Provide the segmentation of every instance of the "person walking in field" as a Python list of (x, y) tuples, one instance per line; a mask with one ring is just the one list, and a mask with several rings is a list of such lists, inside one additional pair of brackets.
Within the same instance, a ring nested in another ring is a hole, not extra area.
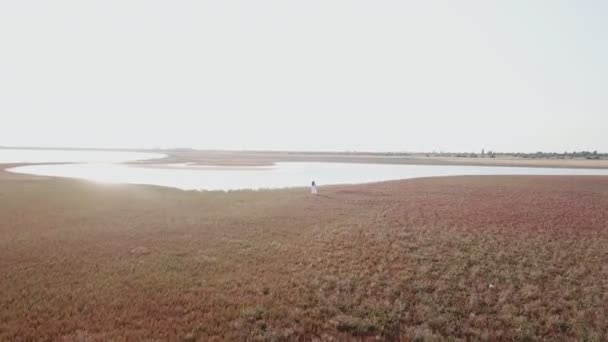
[(311, 194), (316, 195), (317, 193), (317, 188), (316, 183), (313, 179), (311, 186)]

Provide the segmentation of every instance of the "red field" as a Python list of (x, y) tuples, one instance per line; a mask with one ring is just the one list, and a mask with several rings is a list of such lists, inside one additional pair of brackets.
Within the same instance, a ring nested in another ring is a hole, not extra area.
[(509, 340), (608, 340), (608, 177), (513, 177), (461, 177), (424, 179), (359, 186), (322, 187), (320, 196), (312, 197), (304, 190), (221, 193), (198, 193), (143, 186), (103, 186), (73, 180), (0, 178), (0, 341), (29, 340), (99, 341), (111, 340), (348, 340), (355, 339), (412, 340), (416, 339)]

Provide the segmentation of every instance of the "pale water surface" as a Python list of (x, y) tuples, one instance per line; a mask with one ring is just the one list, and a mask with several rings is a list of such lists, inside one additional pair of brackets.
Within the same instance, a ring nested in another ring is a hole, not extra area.
[(320, 186), (334, 184), (353, 184), (425, 177), (468, 175), (608, 175), (608, 170), (592, 169), (570, 169), (458, 166), (400, 165), (370, 164), (291, 162), (287, 162), (268, 167), (210, 167), (192, 166), (185, 164), (175, 164), (168, 167), (143, 167), (120, 164), (81, 164), (25, 166), (11, 169), (10, 171), (29, 174), (79, 178), (102, 182), (157, 185), (188, 190), (219, 190), (266, 189), (308, 186), (314, 179)]
[(0, 164), (15, 163), (46, 163), (69, 162), (106, 163), (117, 163), (138, 160), (153, 159), (165, 157), (161, 154), (117, 151), (95, 151), (73, 150), (40, 150), (18, 149), (0, 149)]

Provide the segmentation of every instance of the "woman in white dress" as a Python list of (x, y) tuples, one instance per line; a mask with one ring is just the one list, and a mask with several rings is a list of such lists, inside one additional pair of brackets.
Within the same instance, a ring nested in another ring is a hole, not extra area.
[(311, 188), (311, 194), (316, 195), (317, 193), (317, 189), (316, 182), (314, 181), (312, 181)]

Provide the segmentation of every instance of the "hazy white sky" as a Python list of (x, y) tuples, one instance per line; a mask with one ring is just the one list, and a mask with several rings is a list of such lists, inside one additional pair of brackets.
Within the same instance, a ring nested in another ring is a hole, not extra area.
[(0, 145), (131, 147), (183, 147), (240, 149), (320, 150), (469, 151), (484, 148), (501, 151), (572, 150), (608, 150), (608, 37), (608, 1), (485, 1), (359, 1), (355, 0), (257, 1), (160, 1), (152, 0), (54, 1), (0, 0)]

